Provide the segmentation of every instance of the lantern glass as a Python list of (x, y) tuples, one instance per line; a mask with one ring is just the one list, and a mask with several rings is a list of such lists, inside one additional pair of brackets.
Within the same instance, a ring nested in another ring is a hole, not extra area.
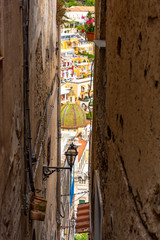
[(67, 161), (70, 167), (72, 168), (73, 165), (76, 157), (78, 153), (77, 151), (77, 147), (72, 143), (69, 147), (65, 153)]

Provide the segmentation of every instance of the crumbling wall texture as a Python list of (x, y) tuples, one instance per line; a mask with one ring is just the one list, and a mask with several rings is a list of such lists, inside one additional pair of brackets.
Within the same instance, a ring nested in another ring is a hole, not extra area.
[[(57, 178), (57, 174), (55, 173), (49, 177), (46, 181), (43, 181), (42, 170), (43, 165), (57, 166), (57, 92), (58, 80), (55, 76), (58, 63), (57, 63), (56, 40), (58, 42), (56, 24), (56, 0), (43, 0), (39, 1), (33, 0), (30, 4), (30, 19), (29, 52), (30, 86), (30, 110), (31, 120), (32, 142), (32, 150), (36, 140), (38, 128), (44, 112), (45, 107), (47, 106), (47, 111), (45, 116), (42, 121), (42, 126), (37, 145), (35, 156), (38, 159), (40, 148), (47, 127), (48, 128), (43, 147), (35, 179), (35, 187), (37, 191), (42, 190), (39, 194), (47, 200), (47, 206), (45, 220), (44, 222), (32, 221), (32, 223), (29, 227), (25, 229), (26, 233), (35, 231), (36, 239), (45, 240), (55, 238), (57, 226), (57, 192), (56, 188)], [(48, 99), (52, 84), (53, 86), (53, 91), (50, 97)], [(33, 170), (34, 172), (36, 164), (35, 164)]]
[[(106, 50), (96, 48), (95, 67), (95, 84), (93, 138), (92, 179), (92, 208), (94, 205), (94, 170), (98, 168), (101, 178), (101, 190), (103, 201), (103, 240), (111, 239), (122, 240), (147, 240), (160, 239), (160, 134), (160, 113), (159, 109), (160, 97), (160, 23), (160, 2), (156, 0), (136, 1), (120, 0), (116, 1), (112, 0), (102, 1), (106, 3), (106, 12), (102, 17), (106, 20), (105, 25), (106, 32), (105, 36), (106, 42)], [(99, 28), (96, 33), (98, 38), (103, 28)], [(100, 4), (96, 3), (98, 11)], [(92, 209), (92, 217), (95, 215)]]
[[(24, 120), (23, 116), (24, 112), (23, 100), (23, 44), (26, 44), (23, 40), (22, 5), (22, 1), (9, 0), (2, 0), (0, 3), (0, 38), (0, 57), (4, 56), (3, 60), (0, 59), (0, 170), (0, 239), (7, 240), (23, 240), (36, 239), (51, 239), (56, 238), (56, 232), (57, 224), (56, 220), (57, 212), (56, 185), (57, 178), (56, 173), (45, 182), (43, 181), (42, 172), (42, 168), (43, 164), (57, 166), (57, 83), (58, 79), (55, 78), (57, 64), (56, 45), (57, 38), (56, 27), (56, 0), (43, 0), (39, 1), (35, 0), (30, 1), (29, 26), (29, 78), (30, 86), (29, 90), (30, 102), (31, 136), (32, 150), (36, 139), (38, 129), (44, 110), (47, 98), (51, 90), (51, 86), (55, 79), (53, 86), (53, 92), (49, 99), (46, 114), (43, 120), (35, 155), (37, 160), (40, 148), (47, 124), (50, 118), (50, 123), (44, 139), (44, 143), (41, 156), (34, 181), (37, 195), (37, 193), (47, 199), (47, 208), (44, 222), (30, 220), (29, 216), (30, 200), (28, 204), (27, 216), (24, 216), (24, 186), (24, 178), (25, 174), (24, 163)], [(29, 191), (29, 180), (27, 180), (27, 195)], [(35, 162), (33, 168), (33, 173), (35, 170)]]
[(2, 1), (0, 3), (0, 45), (1, 56), (5, 57), (0, 62), (0, 216), (1, 214), (0, 223), (0, 239), (22, 239), (21, 232), (21, 225), (22, 201), (22, 184), (21, 173), (23, 166), (23, 147), (22, 128), (23, 128), (22, 113), (23, 106), (22, 89), (23, 85), (22, 76), (23, 67), (22, 69), (22, 32), (21, 9), (18, 1)]

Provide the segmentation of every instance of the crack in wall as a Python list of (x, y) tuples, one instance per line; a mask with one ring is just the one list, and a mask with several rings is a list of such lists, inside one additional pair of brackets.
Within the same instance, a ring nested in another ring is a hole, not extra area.
[(119, 149), (118, 149), (120, 161), (121, 162), (122, 168), (124, 172), (125, 177), (127, 182), (128, 188), (133, 200), (137, 214), (141, 222), (147, 233), (151, 238), (153, 240), (159, 240), (159, 239), (156, 235), (156, 234), (150, 231), (147, 225), (140, 212), (136, 201), (136, 197), (135, 197), (130, 183), (129, 180), (126, 168), (125, 167), (124, 161), (121, 155), (120, 156), (120, 152)]

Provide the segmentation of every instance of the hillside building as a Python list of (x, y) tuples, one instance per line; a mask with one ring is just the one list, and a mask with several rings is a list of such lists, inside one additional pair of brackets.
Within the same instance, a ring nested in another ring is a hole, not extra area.
[(81, 17), (86, 17), (89, 11), (93, 13), (95, 12), (95, 10), (94, 6), (73, 6), (69, 8), (67, 8), (66, 15), (67, 17), (73, 21), (78, 22), (83, 24), (84, 22), (83, 18)]

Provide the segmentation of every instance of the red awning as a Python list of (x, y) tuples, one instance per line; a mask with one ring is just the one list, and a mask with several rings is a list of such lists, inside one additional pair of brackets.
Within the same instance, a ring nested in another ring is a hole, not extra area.
[(86, 233), (90, 232), (90, 221), (89, 206), (89, 202), (86, 203), (78, 204), (77, 212), (76, 227), (75, 226), (76, 230), (76, 233)]

